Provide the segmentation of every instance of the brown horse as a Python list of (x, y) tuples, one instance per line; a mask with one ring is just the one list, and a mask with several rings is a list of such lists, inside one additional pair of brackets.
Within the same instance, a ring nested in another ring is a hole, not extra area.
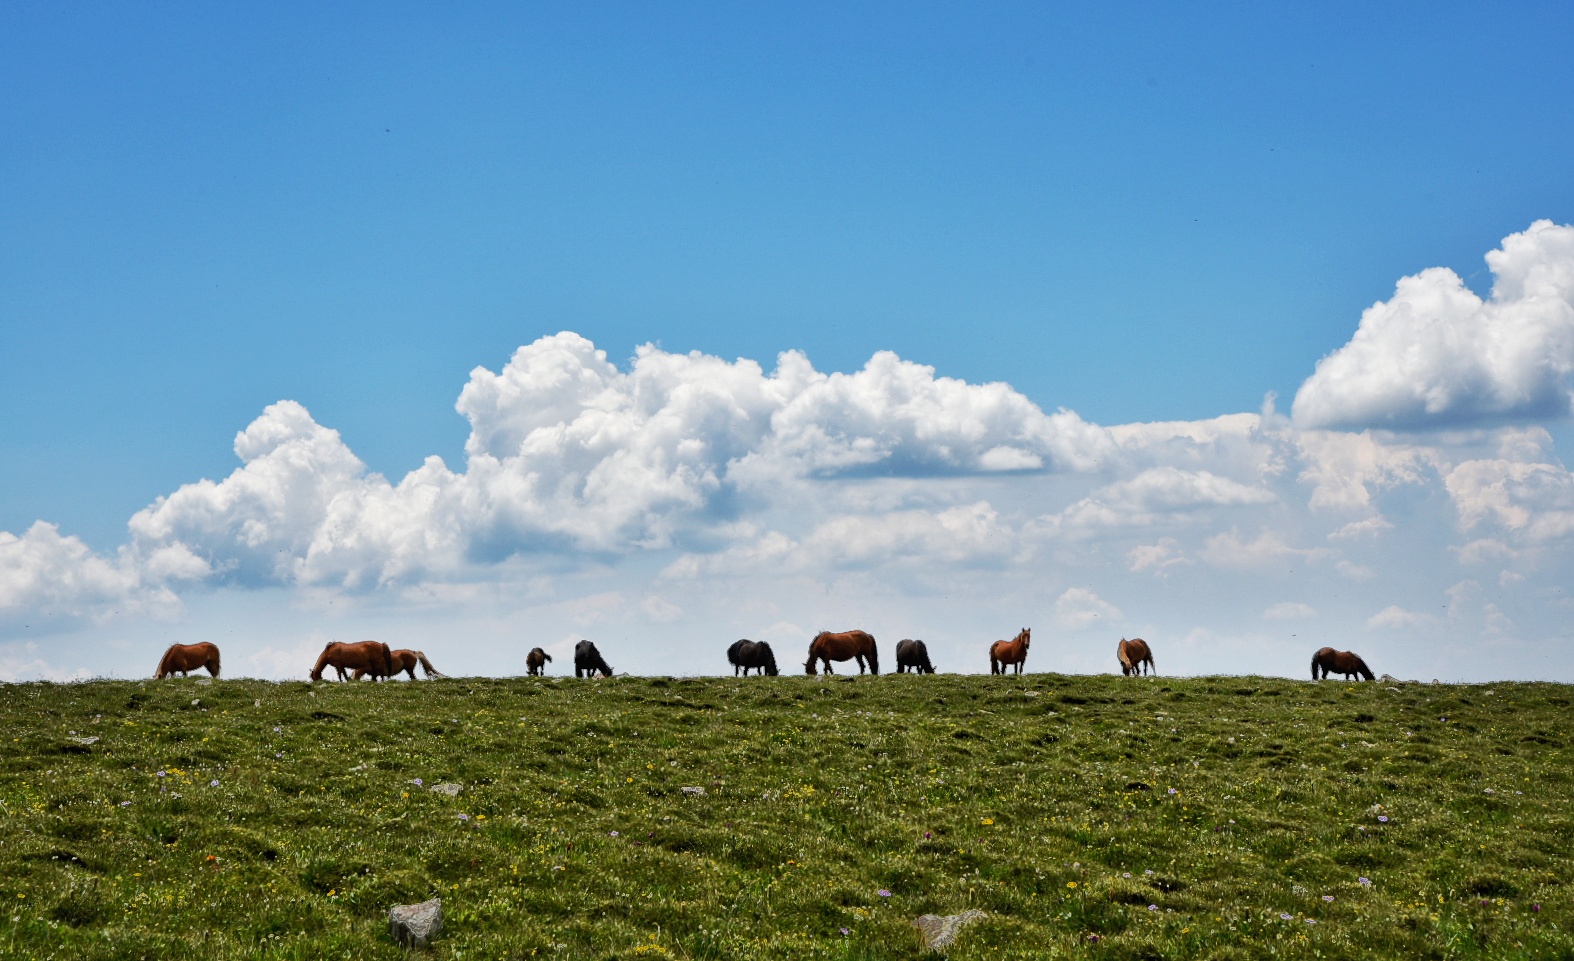
[(805, 667), (808, 675), (816, 674), (816, 661), (823, 661), (825, 674), (832, 674), (831, 661), (845, 661), (856, 658), (861, 674), (864, 673), (866, 659), (869, 673), (878, 676), (878, 656), (875, 638), (860, 629), (841, 633), (824, 632), (818, 633), (811, 642)]
[(527, 654), (526, 665), (530, 676), (540, 676), (544, 674), (544, 665), (554, 659), (541, 648), (536, 646)]
[(155, 677), (161, 679), (178, 672), (186, 677), (192, 669), (206, 668), (215, 679), (220, 676), (220, 650), (215, 644), (205, 642), (190, 645), (174, 644), (169, 647), (159, 662)]
[[(407, 672), (412, 681), (416, 680), (415, 669), (418, 665), (423, 669), (427, 678), (446, 676), (434, 668), (423, 652), (406, 649), (395, 649), (390, 652), (392, 663), (392, 677), (402, 671)], [(368, 673), (366, 669), (357, 668), (352, 675), (353, 680), (360, 680)]]
[(370, 640), (357, 643), (330, 642), (325, 647), (310, 675), (312, 681), (322, 680), (324, 668), (330, 666), (335, 668), (341, 680), (345, 679), (347, 670), (356, 670), (364, 674), (371, 674), (374, 679), (391, 678), (394, 673), (392, 653), (387, 644)]
[(1129, 640), (1123, 639), (1118, 643), (1117, 652), (1123, 675), (1133, 675), (1142, 676), (1144, 663), (1150, 673), (1155, 673), (1151, 651), (1147, 643), (1141, 638)]
[(1025, 661), (1030, 645), (1030, 628), (1023, 628), (1016, 638), (1009, 642), (1002, 640), (993, 643), (989, 650), (991, 674), (1005, 674), (1007, 665), (1016, 665), (1015, 673), (1020, 675), (1025, 665)]
[(1357, 675), (1366, 680), (1375, 680), (1374, 675), (1362, 658), (1352, 652), (1344, 651), (1337, 651), (1330, 647), (1325, 647), (1318, 650), (1313, 656), (1311, 664), (1312, 680), (1319, 680), (1319, 669), (1324, 679), (1332, 673), (1342, 674), (1347, 681)]

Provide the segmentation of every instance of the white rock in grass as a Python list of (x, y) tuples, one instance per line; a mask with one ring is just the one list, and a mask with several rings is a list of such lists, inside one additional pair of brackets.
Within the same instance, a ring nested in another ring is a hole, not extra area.
[(703, 796), (707, 793), (704, 788), (699, 786), (685, 786), (680, 789), (683, 795), (692, 797)]
[(389, 910), (389, 930), (395, 941), (405, 948), (423, 948), (429, 946), (431, 939), (437, 936), (442, 928), (441, 899), (434, 898), (420, 904), (395, 906)]
[(961, 927), (988, 916), (985, 911), (971, 909), (956, 915), (945, 916), (927, 915), (920, 916), (913, 923), (921, 932), (925, 948), (932, 951), (940, 951), (950, 946), (954, 941)]
[(441, 783), (433, 785), (429, 788), (430, 791), (446, 795), (450, 797), (457, 797), (461, 792), (463, 788), (459, 783)]

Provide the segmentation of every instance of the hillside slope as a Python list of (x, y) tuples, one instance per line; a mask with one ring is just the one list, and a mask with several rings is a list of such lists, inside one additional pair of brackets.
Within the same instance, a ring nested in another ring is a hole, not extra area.
[[(980, 907), (989, 917), (962, 932), (950, 958), (1571, 957), (1568, 688), (1556, 685), (1404, 686), (1250, 678), (1146, 679), (1029, 674), (1019, 678), (943, 676), (446, 680), (388, 684), (156, 681), (0, 685), (0, 955), (36, 958), (400, 958), (383, 920), (388, 906), (441, 896), (447, 921), (433, 958), (901, 958), (921, 956), (913, 917)], [(463, 786), (456, 798), (429, 790), (441, 782)]]

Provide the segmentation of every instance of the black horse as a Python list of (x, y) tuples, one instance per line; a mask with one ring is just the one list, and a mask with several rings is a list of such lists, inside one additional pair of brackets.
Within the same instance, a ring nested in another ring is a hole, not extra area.
[(897, 643), (895, 650), (897, 673), (906, 673), (909, 667), (918, 673), (934, 674), (935, 670), (927, 653), (926, 644), (921, 640), (905, 639)]
[(763, 675), (778, 676), (779, 672), (769, 643), (740, 639), (729, 647), (727, 653), (728, 659), (735, 669), (735, 677), (741, 672), (746, 677), (750, 669), (759, 669)]
[(613, 671), (601, 655), (594, 644), (587, 640), (581, 640), (576, 644), (574, 653), (575, 673), (576, 678), (587, 676), (593, 676), (599, 670), (604, 677), (613, 677)]

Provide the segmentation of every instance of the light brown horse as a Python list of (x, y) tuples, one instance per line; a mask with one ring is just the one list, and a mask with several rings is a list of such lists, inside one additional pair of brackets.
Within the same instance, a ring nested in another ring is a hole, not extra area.
[(322, 680), (323, 668), (330, 666), (335, 668), (341, 680), (345, 679), (347, 670), (355, 670), (372, 675), (374, 679), (390, 678), (394, 673), (392, 653), (387, 644), (369, 640), (357, 643), (330, 642), (324, 649), (310, 675), (312, 681)]
[(1150, 673), (1155, 673), (1151, 651), (1147, 643), (1141, 638), (1127, 640), (1123, 638), (1118, 644), (1117, 653), (1123, 675), (1133, 675), (1142, 676), (1144, 663)]
[(540, 676), (544, 674), (544, 665), (554, 660), (541, 647), (535, 647), (527, 654), (526, 665), (530, 676)]
[(174, 644), (169, 647), (159, 662), (155, 677), (161, 679), (178, 672), (186, 677), (192, 669), (206, 668), (215, 679), (220, 675), (220, 650), (215, 644), (205, 642), (190, 645)]
[(1362, 658), (1352, 652), (1344, 651), (1337, 651), (1330, 647), (1325, 647), (1318, 650), (1313, 656), (1311, 664), (1312, 680), (1319, 680), (1319, 669), (1324, 679), (1332, 673), (1341, 674), (1348, 680), (1357, 675), (1366, 680), (1375, 680), (1374, 675)]
[[(434, 668), (423, 652), (409, 649), (396, 649), (391, 651), (392, 669), (392, 677), (402, 671), (407, 672), (412, 681), (416, 680), (415, 669), (417, 665), (421, 666), (428, 678), (446, 676)], [(353, 680), (361, 680), (368, 671), (357, 668), (352, 675)]]
[(991, 674), (1005, 674), (1007, 665), (1015, 665), (1015, 673), (1020, 675), (1023, 670), (1030, 645), (1030, 628), (1023, 628), (1016, 638), (1009, 642), (1002, 640), (994, 642), (989, 649)]
[(816, 675), (816, 661), (823, 661), (825, 674), (832, 674), (831, 661), (845, 661), (856, 658), (860, 674), (864, 673), (866, 659), (869, 673), (878, 676), (878, 656), (875, 638), (860, 629), (841, 633), (825, 632), (818, 633), (811, 642), (805, 667), (808, 675)]

